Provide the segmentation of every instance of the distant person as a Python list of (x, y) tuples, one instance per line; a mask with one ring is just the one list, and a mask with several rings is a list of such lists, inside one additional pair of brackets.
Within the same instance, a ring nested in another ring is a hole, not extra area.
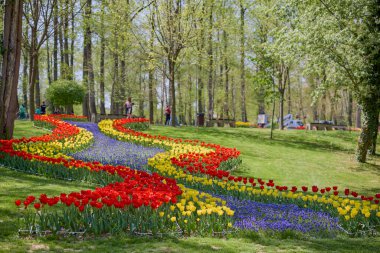
[(39, 106), (37, 105), (35, 110), (35, 114), (41, 115), (39, 114), (41, 114), (41, 106)]
[(41, 106), (41, 113), (42, 115), (46, 114), (46, 105), (44, 100)]
[(132, 110), (134, 103), (132, 103), (131, 98), (132, 97), (128, 97), (127, 102), (126, 100), (125, 106), (127, 118), (131, 118), (132, 116)]
[(171, 116), (171, 110), (169, 105), (167, 105), (165, 111), (166, 120), (165, 121), (165, 125), (169, 125), (170, 120)]
[(24, 105), (25, 104), (22, 104), (19, 109), (19, 118), (21, 119), (25, 119), (26, 117), (26, 109)]

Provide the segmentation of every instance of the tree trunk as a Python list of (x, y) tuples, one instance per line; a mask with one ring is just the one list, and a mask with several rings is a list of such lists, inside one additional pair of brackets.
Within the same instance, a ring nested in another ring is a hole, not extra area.
[[(123, 50), (123, 54), (120, 63), (120, 71), (121, 75), (119, 80), (121, 80), (119, 93), (118, 96), (118, 107), (121, 114), (123, 114), (124, 108), (124, 104), (123, 102), (127, 99), (126, 94), (126, 86), (127, 88), (126, 75), (126, 54), (125, 50)], [(130, 93), (129, 91), (128, 93)]]
[(243, 122), (247, 122), (246, 101), (246, 96), (245, 77), (245, 34), (244, 30), (245, 18), (245, 13), (246, 9), (244, 8), (242, 4), (240, 4), (240, 57), (240, 67), (241, 95), (241, 119)]
[(153, 83), (154, 79), (153, 74), (153, 69), (150, 69), (149, 72), (149, 96), (148, 94), (149, 100), (149, 120), (152, 125), (154, 122), (154, 112), (153, 89)]
[(144, 105), (144, 88), (142, 74), (143, 76), (142, 69), (142, 64), (140, 64), (139, 73), (139, 105), (138, 110), (139, 108), (139, 117), (143, 117), (144, 111), (143, 109)]
[(27, 49), (24, 49), (23, 58), (23, 75), (22, 82), (23, 98), (23, 102), (26, 112), (28, 109), (28, 72), (28, 54), (26, 50)]
[(40, 78), (39, 61), (38, 56), (36, 56), (36, 66), (35, 64), (36, 70), (35, 87), (35, 102), (37, 106), (40, 106), (41, 104), (40, 84)]
[[(83, 56), (83, 77), (82, 75), (83, 81), (83, 85), (85, 88), (85, 94), (82, 105), (83, 116), (85, 116), (89, 118), (90, 114), (89, 113), (89, 97), (88, 78), (88, 50), (87, 43), (88, 42), (84, 41)], [(85, 34), (85, 39), (87, 39), (86, 32)]]
[(288, 110), (288, 114), (291, 114), (292, 109), (291, 96), (291, 91), (290, 76), (289, 70), (288, 68), (287, 78), (288, 90), (287, 90)]
[[(356, 157), (357, 161), (362, 163), (366, 162), (367, 153), (373, 143), (374, 138), (377, 137), (377, 133), (378, 125), (379, 109), (376, 103), (370, 99), (366, 98), (362, 105), (362, 130), (358, 142), (358, 146), (356, 152)], [(374, 148), (373, 153), (376, 149), (376, 145), (375, 143)]]
[(150, 42), (150, 51), (148, 67), (149, 67), (149, 81), (148, 86), (149, 92), (148, 96), (149, 102), (149, 116), (150, 124), (154, 124), (154, 110), (153, 91), (154, 72), (153, 57), (152, 58), (154, 43), (154, 38), (155, 34), (154, 33), (155, 29), (154, 22), (154, 13), (153, 11), (151, 17)]
[(284, 91), (285, 91), (284, 89), (280, 89), (279, 92), (280, 96), (279, 111), (279, 129), (282, 130), (284, 129), (284, 119), (283, 121), (284, 117)]
[(229, 118), (229, 70), (227, 52), (228, 52), (227, 47), (228, 49), (228, 36), (226, 31), (224, 29), (223, 31), (224, 50), (224, 62), (225, 86), (225, 90), (224, 88), (225, 97), (223, 106), (224, 110), (224, 116), (225, 118)]
[(58, 29), (58, 5), (57, 3), (54, 7), (54, 13), (53, 24), (54, 34), (53, 53), (53, 79), (55, 82), (58, 78), (58, 38), (59, 34)]
[(170, 57), (168, 57), (169, 73), (169, 89), (171, 105), (171, 126), (175, 127), (176, 125), (176, 109), (175, 90), (175, 64), (174, 60)]
[(192, 125), (192, 116), (193, 112), (192, 107), (193, 102), (192, 93), (192, 80), (190, 72), (189, 71), (188, 78), (188, 91), (189, 89), (188, 98), (188, 111), (187, 109), (188, 115), (188, 124), (191, 125)]
[(164, 124), (164, 103), (167, 103), (166, 99), (165, 101), (166, 91), (166, 63), (165, 60), (163, 66), (162, 71), (162, 88), (161, 93), (162, 91), (161, 98), (161, 124)]
[(51, 75), (51, 64), (49, 43), (49, 39), (47, 39), (46, 44), (47, 60), (47, 71), (48, 85), (50, 86), (52, 82)]
[(100, 59), (100, 113), (102, 114), (106, 114), (105, 105), (105, 62), (105, 42), (104, 33), (101, 38)]
[(207, 86), (208, 96), (208, 118), (210, 121), (213, 117), (213, 106), (214, 102), (213, 91), (213, 48), (212, 43), (213, 17), (213, 13), (212, 11), (213, 5), (210, 6), (209, 21), (208, 42), (208, 49), (207, 53), (208, 55), (208, 82)]
[(4, 12), (3, 21), (4, 23), (2, 47), (2, 63), (0, 66), (2, 70), (0, 80), (0, 124), (1, 130), (0, 135), (0, 139), (10, 139), (13, 137), (14, 123), (18, 109), (17, 92), (17, 88), (20, 62), (21, 52), (22, 28), (23, 1), (19, 0), (6, 0), (2, 7)]
[[(117, 112), (117, 97), (119, 86), (118, 80), (119, 76), (118, 72), (119, 66), (119, 61), (117, 52), (114, 52), (113, 54), (114, 62), (113, 81), (111, 91), (111, 114), (116, 114)], [(117, 48), (117, 41), (116, 43), (116, 50)]]
[(76, 38), (75, 31), (75, 17), (74, 13), (75, 5), (75, 1), (72, 1), (71, 6), (71, 39), (70, 62), (70, 72), (73, 78), (74, 79), (75, 79), (74, 70), (74, 50), (75, 36)]
[(353, 125), (352, 119), (353, 107), (353, 99), (352, 92), (350, 91), (348, 91), (348, 97), (347, 114), (347, 118), (348, 126), (352, 127), (351, 126)]
[(59, 23), (58, 29), (58, 33), (60, 48), (60, 78), (62, 79), (66, 78), (65, 73), (65, 68), (64, 53), (64, 49), (63, 34), (62, 29), (63, 29), (62, 25), (63, 27), (62, 17)]
[(234, 80), (232, 76), (231, 80), (232, 88), (232, 96), (231, 98), (232, 102), (232, 106), (233, 120), (236, 120), (236, 85), (234, 84)]
[[(64, 6), (63, 23), (63, 31), (64, 59), (64, 73), (65, 79), (73, 80), (72, 79), (72, 75), (70, 72), (70, 68), (69, 64), (70, 64), (69, 58), (69, 54), (70, 54), (69, 50), (68, 35), (69, 37), (68, 30), (69, 22), (68, 18), (69, 12), (69, 1), (67, 0), (65, 0)], [(87, 7), (87, 5), (85, 9), (86, 11)]]
[(377, 141), (379, 127), (379, 123), (378, 122), (380, 110), (378, 108), (377, 110), (377, 116), (374, 116), (374, 126), (372, 130), (372, 143), (369, 149), (369, 154), (372, 155), (376, 155)]
[(321, 109), (320, 116), (321, 114), (321, 119), (326, 120), (327, 120), (326, 111), (326, 104), (327, 100), (326, 97), (326, 93), (324, 93), (322, 97)]
[[(84, 40), (85, 44), (85, 48), (87, 48), (87, 53), (86, 57), (88, 70), (88, 78), (87, 78), (89, 93), (89, 113), (92, 114), (96, 114), (95, 90), (94, 75), (92, 60), (92, 46), (91, 33), (92, 33), (90, 24), (90, 20), (92, 13), (92, 0), (87, 0), (87, 5), (85, 9), (85, 14), (87, 23), (86, 25), (85, 32), (85, 36)], [(68, 53), (67, 55), (67, 61), (68, 59)]]
[(30, 118), (33, 122), (34, 119), (35, 107), (35, 89), (36, 81), (38, 73), (38, 58), (37, 41), (37, 31), (36, 24), (31, 30), (31, 41), (30, 45), (29, 64), (29, 94), (30, 110), (29, 115), (30, 113)]
[(355, 127), (357, 128), (361, 128), (362, 124), (361, 125), (362, 120), (361, 122), (362, 116), (362, 110), (360, 105), (358, 103), (357, 105), (356, 118), (356, 122)]

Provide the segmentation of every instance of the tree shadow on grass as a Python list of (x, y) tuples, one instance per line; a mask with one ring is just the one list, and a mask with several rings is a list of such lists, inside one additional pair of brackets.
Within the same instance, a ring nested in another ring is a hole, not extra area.
[(373, 164), (369, 162), (368, 163), (358, 164), (357, 166), (349, 168), (351, 170), (355, 172), (368, 172), (372, 174), (375, 174), (380, 176), (380, 165), (376, 164)]

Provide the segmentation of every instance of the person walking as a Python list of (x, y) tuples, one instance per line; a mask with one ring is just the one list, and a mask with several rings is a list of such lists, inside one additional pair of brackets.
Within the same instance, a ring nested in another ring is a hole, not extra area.
[(46, 114), (46, 105), (44, 100), (41, 106), (41, 114), (44, 115)]
[(131, 100), (131, 96), (130, 98), (129, 96), (125, 104), (127, 118), (131, 118), (132, 116), (132, 110), (133, 104)]
[(171, 110), (169, 105), (167, 105), (165, 110), (165, 114), (166, 118), (165, 125), (169, 125), (171, 116)]

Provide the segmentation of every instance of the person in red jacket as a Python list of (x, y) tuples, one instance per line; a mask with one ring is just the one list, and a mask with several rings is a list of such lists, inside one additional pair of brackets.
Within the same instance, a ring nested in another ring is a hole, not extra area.
[(171, 110), (169, 105), (167, 105), (165, 110), (165, 114), (166, 118), (165, 125), (168, 125), (170, 121), (171, 115)]

